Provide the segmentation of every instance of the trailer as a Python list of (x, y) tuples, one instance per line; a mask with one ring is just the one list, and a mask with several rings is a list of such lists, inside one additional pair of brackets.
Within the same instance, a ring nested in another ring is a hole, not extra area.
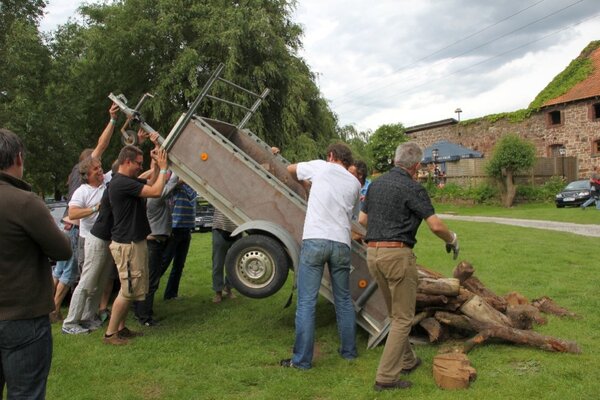
[[(232, 235), (243, 234), (229, 249), (226, 259), (226, 269), (232, 285), (243, 295), (254, 298), (268, 297), (279, 291), (287, 280), (290, 270), (297, 271), (304, 222), (307, 204), (307, 194), (303, 186), (292, 177), (287, 170), (288, 161), (278, 154), (274, 154), (270, 145), (244, 127), (268, 93), (268, 89), (256, 94), (222, 78), (223, 65), (219, 65), (188, 110), (180, 117), (166, 138), (159, 139), (167, 151), (171, 169), (208, 201), (238, 226)], [(350, 279), (350, 287), (358, 325), (369, 333), (368, 348), (377, 346), (388, 333), (390, 324), (384, 299), (367, 267), (365, 246), (353, 240)], [(247, 112), (238, 125), (195, 114), (201, 102), (207, 99), (224, 102)], [(216, 81), (222, 82), (255, 98), (255, 102), (249, 107), (210, 95), (210, 91)], [(129, 107), (124, 96), (111, 94), (109, 98), (118, 105), (127, 116), (138, 121), (141, 128), (150, 133), (155, 130), (140, 115), (141, 100), (133, 109)], [(333, 293), (327, 269), (321, 283), (320, 294), (333, 303)], [(360, 231), (365, 229), (355, 223), (352, 230)]]

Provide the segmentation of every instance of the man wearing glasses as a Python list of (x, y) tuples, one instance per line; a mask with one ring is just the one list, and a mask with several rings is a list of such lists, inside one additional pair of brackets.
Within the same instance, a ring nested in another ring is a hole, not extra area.
[[(142, 171), (143, 153), (139, 148), (130, 145), (123, 148), (118, 157), (118, 171), (111, 180), (109, 196), (114, 218), (114, 224), (111, 232), (112, 236), (110, 250), (118, 269), (121, 286), (120, 292), (114, 302), (110, 321), (103, 340), (105, 344), (123, 345), (128, 343), (128, 339), (142, 335), (142, 333), (132, 331), (125, 327), (125, 320), (132, 301), (140, 301), (144, 300), (149, 287), (148, 264), (148, 257), (146, 239), (151, 232), (146, 213), (146, 205), (145, 198), (159, 198), (167, 180), (167, 155), (164, 149), (153, 150), (151, 154), (153, 161), (153, 173), (148, 181), (137, 178)], [(158, 133), (152, 133), (156, 137)]]

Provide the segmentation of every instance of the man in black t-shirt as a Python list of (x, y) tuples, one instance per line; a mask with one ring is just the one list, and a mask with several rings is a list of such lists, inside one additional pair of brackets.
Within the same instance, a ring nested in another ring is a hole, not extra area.
[(103, 341), (108, 344), (119, 345), (127, 344), (130, 337), (141, 336), (141, 332), (134, 332), (125, 327), (125, 320), (132, 301), (144, 299), (148, 289), (148, 259), (146, 237), (151, 232), (146, 214), (145, 198), (159, 197), (163, 190), (167, 176), (167, 158), (165, 150), (159, 150), (151, 155), (154, 160), (154, 173), (148, 182), (137, 178), (142, 170), (143, 154), (141, 150), (134, 146), (126, 146), (121, 151), (118, 158), (118, 171), (113, 177), (110, 183), (109, 197), (113, 214), (112, 241), (110, 245), (110, 250), (118, 269), (121, 283), (121, 289), (113, 304), (110, 321)]

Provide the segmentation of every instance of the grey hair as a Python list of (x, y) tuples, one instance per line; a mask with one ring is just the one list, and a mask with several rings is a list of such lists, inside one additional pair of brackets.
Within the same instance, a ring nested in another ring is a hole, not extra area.
[(11, 131), (7, 129), (0, 129), (0, 170), (5, 170), (14, 165), (16, 159), (19, 153), (24, 157), (25, 150), (24, 145), (22, 141), (16, 134)]
[(421, 161), (423, 156), (423, 151), (416, 143), (412, 142), (407, 142), (399, 145), (396, 149), (394, 160), (394, 165), (405, 168), (410, 168)]

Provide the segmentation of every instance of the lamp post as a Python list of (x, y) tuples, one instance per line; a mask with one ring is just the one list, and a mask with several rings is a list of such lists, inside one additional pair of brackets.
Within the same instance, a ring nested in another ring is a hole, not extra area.
[(462, 109), (459, 107), (458, 109), (457, 107), (455, 111), (454, 111), (457, 115), (457, 121), (460, 122), (460, 114), (462, 113)]
[(432, 149), (432, 156), (434, 164), (436, 164), (438, 156), (439, 156), (439, 150), (437, 148), (433, 148), (435, 149)]
[(562, 178), (565, 179), (565, 162), (564, 162), (566, 154), (566, 148), (563, 146), (562, 145), (559, 149), (559, 153), (561, 157), (562, 161), (562, 168), (561, 170), (562, 174)]
[(434, 182), (437, 186), (439, 182), (439, 175), (437, 165), (437, 159), (439, 155), (439, 151), (437, 148), (433, 148), (431, 152), (434, 165)]

